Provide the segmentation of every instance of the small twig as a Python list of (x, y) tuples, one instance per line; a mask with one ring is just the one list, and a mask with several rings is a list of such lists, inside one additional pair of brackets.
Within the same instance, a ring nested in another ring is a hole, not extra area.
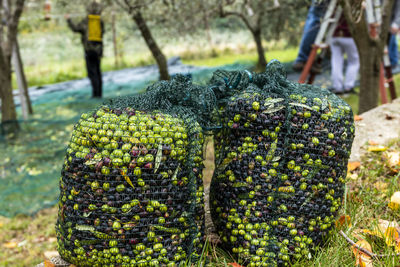
[(371, 257), (376, 258), (380, 258), (394, 256), (400, 256), (400, 253), (394, 254), (376, 254), (369, 251), (363, 248), (358, 245), (352, 240), (351, 240), (341, 229), (339, 233), (346, 239), (347, 243), (348, 242), (353, 246), (362, 252), (366, 254)]

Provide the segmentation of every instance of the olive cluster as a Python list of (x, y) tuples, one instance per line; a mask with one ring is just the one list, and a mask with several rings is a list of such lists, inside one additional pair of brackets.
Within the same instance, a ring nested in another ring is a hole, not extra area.
[(160, 112), (143, 112), (131, 108), (117, 109), (102, 107), (93, 112), (83, 114), (74, 129), (65, 160), (60, 181), (60, 194), (58, 219), (56, 227), (58, 240), (58, 250), (63, 258), (69, 262), (81, 266), (157, 266), (161, 265), (174, 266), (189, 260), (195, 261), (201, 252), (204, 241), (204, 213), (202, 172), (203, 166), (202, 151), (203, 139), (201, 127), (197, 124), (188, 126), (184, 120), (178, 117)]
[(224, 246), (248, 266), (288, 266), (291, 261), (311, 256), (312, 248), (320, 243), (331, 230), (343, 197), (347, 163), (354, 134), (353, 116), (350, 108), (345, 103), (337, 104), (325, 95), (309, 97), (297, 93), (287, 96), (244, 91), (230, 99), (221, 111), (225, 127), (215, 136), (217, 167), (211, 184), (210, 202), (212, 218)]

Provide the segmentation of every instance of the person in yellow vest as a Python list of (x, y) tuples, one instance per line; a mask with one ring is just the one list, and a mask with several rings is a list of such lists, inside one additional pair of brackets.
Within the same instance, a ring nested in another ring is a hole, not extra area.
[(104, 31), (104, 24), (101, 18), (102, 6), (98, 2), (94, 1), (87, 5), (87, 11), (88, 15), (82, 20), (78, 22), (73, 22), (67, 13), (66, 17), (69, 28), (73, 31), (81, 34), (81, 40), (84, 48), (87, 71), (92, 87), (92, 97), (97, 98), (102, 98), (102, 78), (100, 65), (103, 52), (103, 42), (102, 42)]

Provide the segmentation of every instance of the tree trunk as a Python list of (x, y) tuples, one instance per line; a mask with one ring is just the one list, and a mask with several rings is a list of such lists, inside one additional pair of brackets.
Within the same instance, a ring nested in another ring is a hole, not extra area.
[(115, 68), (117, 68), (119, 67), (119, 63), (117, 42), (116, 33), (115, 16), (115, 12), (116, 11), (112, 10), (112, 15), (111, 13), (112, 19), (111, 17), (112, 23), (111, 22), (112, 30), (112, 36), (113, 44), (114, 58), (114, 62)]
[(258, 57), (258, 61), (257, 63), (256, 70), (261, 71), (265, 70), (267, 62), (265, 57), (264, 50), (262, 43), (261, 31), (260, 29), (256, 29), (258, 30), (251, 31), (256, 45)]
[(11, 58), (6, 63), (4, 59), (0, 59), (0, 89), (1, 107), (2, 127), (3, 133), (7, 134), (12, 133), (16, 134), (19, 128), (17, 118), (12, 90), (11, 77), (11, 68), (10, 64)]
[(137, 25), (146, 43), (157, 63), (159, 70), (160, 76), (160, 80), (168, 80), (169, 78), (168, 68), (166, 58), (159, 47), (158, 46), (149, 29), (142, 15), (139, 11), (134, 11), (135, 13), (133, 15), (133, 19)]
[(16, 75), (20, 98), (21, 103), (21, 107), (24, 118), (25, 119), (27, 119), (28, 115), (32, 115), (33, 113), (32, 105), (30, 100), (26, 78), (24, 71), (22, 59), (20, 54), (19, 43), (18, 45), (18, 40), (16, 39), (13, 49), (12, 54), (12, 60), (14, 67), (14, 68)]
[(211, 31), (209, 23), (209, 18), (207, 13), (207, 9), (204, 3), (202, 1), (201, 4), (202, 9), (203, 13), (203, 17), (204, 25), (206, 31), (207, 37), (209, 44), (210, 48), (214, 47), (213, 46), (211, 34)]
[(381, 61), (381, 54), (378, 47), (373, 47), (365, 45), (369, 47), (359, 47), (360, 67), (360, 85), (359, 104), (359, 108), (358, 113), (360, 114), (378, 106), (379, 94), (380, 67)]

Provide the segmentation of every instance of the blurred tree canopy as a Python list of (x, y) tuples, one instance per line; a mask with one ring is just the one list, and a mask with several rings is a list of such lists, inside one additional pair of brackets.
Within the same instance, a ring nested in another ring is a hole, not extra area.
[[(111, 8), (120, 14), (125, 12), (134, 22), (134, 27), (129, 29), (140, 32), (160, 69), (160, 76), (163, 80), (168, 78), (168, 71), (164, 54), (155, 34), (152, 34), (154, 30), (172, 38), (203, 33), (211, 45), (213, 41), (209, 29), (236, 31), (246, 29), (251, 31), (258, 56), (258, 68), (263, 69), (267, 61), (265, 57), (264, 41), (275, 40), (285, 40), (288, 45), (297, 45), (302, 33), (302, 24), (306, 18), (307, 8), (310, 4), (311, 0), (200, 0), (194, 1), (180, 0), (104, 0), (100, 2), (106, 7), (103, 13), (106, 21), (111, 21)], [(56, 0), (56, 4), (62, 12), (74, 11), (83, 14), (85, 9), (85, 2), (74, 0)], [(117, 19), (126, 19), (126, 17), (117, 16)], [(130, 23), (126, 23), (128, 28)], [(230, 40), (226, 40), (228, 44)]]
[[(241, 20), (252, 34), (257, 50), (258, 58), (257, 69), (262, 71), (265, 67), (267, 62), (265, 57), (265, 53), (263, 45), (263, 36), (267, 31), (276, 37), (280, 38), (280, 33), (285, 31), (288, 26), (289, 22), (293, 23), (293, 19), (299, 18), (298, 10), (308, 2), (306, 1), (301, 1), (259, 0), (219, 0), (218, 3), (219, 13), (221, 17), (234, 16)], [(290, 14), (292, 14), (292, 20), (289, 21)], [(274, 20), (270, 19), (274, 17), (276, 18)]]

